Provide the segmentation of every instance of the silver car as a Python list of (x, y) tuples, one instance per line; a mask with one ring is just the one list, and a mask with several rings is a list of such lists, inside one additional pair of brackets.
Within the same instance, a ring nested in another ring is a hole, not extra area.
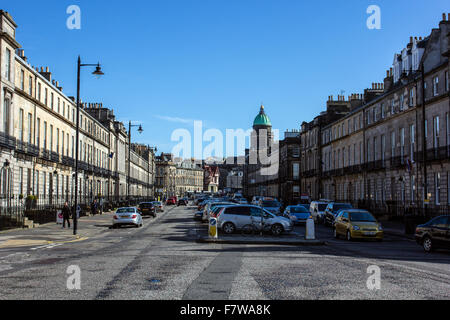
[(277, 216), (258, 206), (250, 205), (235, 205), (224, 207), (218, 214), (218, 228), (227, 234), (231, 234), (238, 230), (241, 230), (245, 225), (254, 224), (259, 224), (262, 218), (264, 221), (264, 225), (270, 225), (272, 234), (279, 235), (284, 232), (291, 232), (293, 229), (293, 222), (289, 219), (281, 216)]
[(115, 228), (119, 227), (123, 225), (132, 225), (136, 227), (142, 227), (143, 225), (143, 221), (142, 217), (138, 211), (137, 208), (133, 207), (125, 207), (121, 208), (118, 208), (115, 213), (113, 217), (113, 223), (112, 227)]

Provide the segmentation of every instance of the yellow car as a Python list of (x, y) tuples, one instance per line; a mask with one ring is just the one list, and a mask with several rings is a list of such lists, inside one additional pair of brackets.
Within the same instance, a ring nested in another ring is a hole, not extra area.
[(365, 210), (357, 209), (348, 209), (340, 212), (335, 221), (334, 228), (334, 235), (336, 239), (340, 236), (345, 236), (347, 240), (351, 241), (353, 239), (375, 239), (379, 241), (383, 241), (383, 230), (381, 224), (374, 218), (372, 214)]

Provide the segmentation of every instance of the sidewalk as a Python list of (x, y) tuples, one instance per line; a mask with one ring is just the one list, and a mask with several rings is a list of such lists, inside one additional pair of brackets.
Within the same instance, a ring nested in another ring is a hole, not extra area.
[(99, 234), (108, 230), (111, 225), (113, 212), (108, 212), (101, 215), (81, 217), (78, 221), (77, 235), (73, 235), (73, 221), (71, 218), (71, 228), (67, 228), (63, 229), (61, 225), (55, 223), (49, 223), (42, 225), (38, 228), (28, 229), (16, 229), (1, 231), (0, 234), (0, 248), (23, 247), (45, 245), (61, 243), (77, 242), (86, 240), (95, 235)]

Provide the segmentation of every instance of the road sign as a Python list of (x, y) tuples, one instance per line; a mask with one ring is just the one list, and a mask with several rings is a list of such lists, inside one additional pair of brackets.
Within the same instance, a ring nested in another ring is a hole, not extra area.
[(209, 223), (209, 237), (212, 238), (217, 239), (218, 237), (217, 223), (217, 219), (215, 218), (210, 218)]

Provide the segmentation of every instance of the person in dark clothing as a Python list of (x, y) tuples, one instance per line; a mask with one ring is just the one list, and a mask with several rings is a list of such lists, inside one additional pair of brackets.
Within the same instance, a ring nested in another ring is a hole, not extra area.
[(91, 207), (91, 211), (92, 215), (96, 215), (97, 213), (98, 206), (97, 201), (96, 199), (92, 202)]
[(70, 221), (71, 211), (69, 207), (67, 202), (66, 201), (62, 210), (63, 218), (63, 228), (65, 228), (65, 224), (67, 220), (68, 226), (69, 229), (70, 227)]

